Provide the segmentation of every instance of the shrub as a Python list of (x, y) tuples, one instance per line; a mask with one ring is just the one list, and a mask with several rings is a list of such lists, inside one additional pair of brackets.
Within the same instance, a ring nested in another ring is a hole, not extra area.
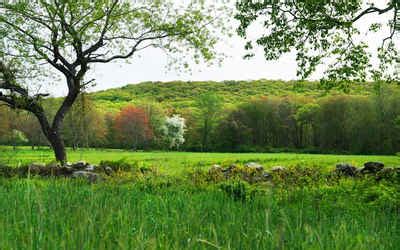
[(105, 167), (109, 167), (113, 169), (112, 170), (117, 172), (121, 171), (128, 172), (133, 171), (133, 172), (141, 170), (139, 168), (139, 163), (136, 161), (131, 162), (133, 163), (129, 163), (124, 159), (120, 159), (122, 160), (114, 161), (101, 161), (99, 166), (105, 168)]
[(224, 192), (230, 197), (236, 201), (239, 201), (244, 202), (253, 198), (255, 194), (254, 188), (250, 186), (247, 182), (239, 180), (234, 180), (232, 181), (224, 182), (219, 185), (219, 188)]

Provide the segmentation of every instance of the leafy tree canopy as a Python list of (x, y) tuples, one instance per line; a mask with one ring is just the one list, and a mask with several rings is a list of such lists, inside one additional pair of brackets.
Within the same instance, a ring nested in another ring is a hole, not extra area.
[[(284, 54), (295, 51), (298, 68), (298, 76), (303, 79), (308, 78), (316, 69), (318, 65), (330, 63), (324, 75), (325, 83), (344, 82), (348, 80), (363, 81), (370, 79), (382, 79), (399, 82), (400, 78), (400, 43), (396, 34), (400, 33), (400, 1), (396, 0), (368, 2), (361, 0), (334, 1), (322, 0), (272, 0), (261, 1), (243, 0), (236, 3), (238, 13), (234, 16), (241, 22), (237, 33), (248, 41), (245, 48), (250, 52), (244, 57), (253, 57), (255, 44), (264, 48), (265, 58), (269, 60), (276, 60)], [(371, 24), (367, 33), (378, 35), (378, 31), (389, 30), (388, 34), (382, 38), (382, 43), (377, 52), (380, 63), (376, 68), (371, 66), (371, 55), (368, 49), (368, 38), (362, 38), (359, 27), (363, 25), (371, 15), (379, 15), (381, 22)], [(260, 22), (266, 31), (255, 39), (250, 39), (249, 33), (251, 25)]]

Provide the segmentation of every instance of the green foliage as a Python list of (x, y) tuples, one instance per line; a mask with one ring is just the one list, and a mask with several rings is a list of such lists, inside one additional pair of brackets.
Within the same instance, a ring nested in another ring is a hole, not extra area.
[(212, 137), (214, 133), (215, 128), (220, 117), (223, 105), (223, 101), (221, 97), (214, 93), (209, 92), (199, 95), (195, 100), (194, 104), (196, 109), (191, 126), (189, 124), (188, 126), (192, 131), (193, 136), (190, 138), (193, 145), (193, 147), (200, 147), (202, 151), (206, 151), (210, 150), (212, 142)]
[(138, 106), (145, 110), (146, 114), (149, 119), (150, 126), (153, 133), (153, 137), (151, 141), (152, 146), (151, 144), (150, 146), (154, 148), (158, 148), (162, 149), (167, 148), (165, 141), (163, 127), (166, 121), (166, 112), (164, 108), (160, 103), (146, 101), (148, 102), (139, 103)]
[(350, 95), (331, 95), (317, 99), (292, 97), (279, 98), (275, 97), (259, 98), (240, 105), (230, 113), (220, 122), (216, 141), (219, 142), (219, 150), (253, 152), (274, 152), (276, 148), (284, 151), (300, 149), (307, 150), (311, 152), (339, 152), (377, 154), (391, 154), (397, 152), (400, 147), (397, 137), (399, 131), (396, 125), (396, 118), (399, 114), (399, 104), (400, 95), (396, 89), (389, 90), (383, 88), (380, 94), (375, 94), (371, 97)]
[(251, 190), (251, 186), (246, 182), (238, 180), (236, 181), (230, 181), (219, 185), (219, 188), (223, 191), (230, 197), (234, 200), (236, 201), (240, 201), (244, 202), (247, 200), (251, 199), (252, 194)]
[[(96, 92), (90, 95), (93, 100), (103, 109), (114, 112), (118, 110), (129, 103), (133, 103), (137, 104), (153, 102), (159, 103), (166, 109), (181, 111), (188, 108), (195, 108), (196, 99), (201, 95), (205, 95), (210, 92), (220, 97), (223, 101), (225, 107), (234, 106), (241, 103), (246, 102), (252, 98), (262, 96), (274, 96), (303, 95), (309, 97), (320, 97), (326, 95), (326, 90), (321, 88), (318, 82), (293, 82), (262, 80), (254, 81), (235, 81), (213, 82), (147, 82), (128, 85), (121, 88)], [(356, 95), (370, 95), (373, 91), (374, 84), (370, 83), (363, 84), (365, 85), (351, 84), (349, 94)], [(331, 95), (343, 93), (344, 92), (337, 88), (331, 90), (328, 94)], [(397, 88), (394, 86), (389, 86), (389, 88)]]
[(66, 145), (71, 145), (75, 149), (79, 147), (87, 147), (104, 144), (105, 137), (107, 132), (105, 121), (102, 114), (96, 106), (94, 102), (88, 97), (86, 93), (81, 93), (69, 112), (65, 118), (64, 126), (65, 128), (63, 132), (64, 137)]
[[(398, 59), (399, 51), (399, 44), (395, 42), (396, 22), (396, 15), (399, 11), (398, 1), (388, 1), (380, 5), (373, 2), (354, 0), (343, 2), (321, 1), (254, 1), (246, 0), (237, 2), (236, 6), (238, 13), (234, 16), (240, 23), (238, 30), (238, 34), (248, 41), (245, 47), (249, 52), (245, 57), (251, 57), (255, 54), (254, 50), (257, 45), (263, 47), (266, 60), (275, 60), (290, 52), (296, 53), (296, 59), (298, 66), (298, 76), (303, 79), (307, 78), (316, 71), (317, 66), (333, 62), (326, 69), (324, 83), (328, 85), (340, 85), (346, 89), (349, 80), (364, 81), (368, 78), (384, 78), (390, 81), (400, 81), (398, 71), (399, 63)], [(368, 51), (368, 35), (360, 39), (361, 31), (358, 24), (375, 13), (381, 14), (390, 13), (389, 21), (384, 18), (373, 24), (367, 34), (377, 36), (379, 33), (373, 34), (378, 30), (390, 30), (386, 37), (382, 37), (382, 44), (378, 49), (378, 58), (380, 62), (380, 66), (371, 72), (372, 67), (370, 61), (371, 56)], [(254, 36), (251, 32), (253, 25), (262, 25), (264, 31)], [(252, 41), (251, 37), (256, 37)]]
[[(224, 33), (225, 27), (222, 22), (223, 8), (216, 8), (212, 5), (208, 5), (202, 2), (194, 2), (190, 4), (178, 4), (171, 1), (138, 2), (102, 0), (95, 2), (84, 0), (52, 3), (43, 1), (30, 2), (32, 1), (7, 2), (1, 3), (0, 29), (9, 31), (4, 37), (7, 42), (7, 52), (13, 50), (18, 53), (16, 57), (23, 57), (25, 63), (30, 62), (34, 63), (38, 60), (43, 60), (62, 72), (60, 65), (51, 62), (53, 56), (61, 60), (62, 66), (72, 65), (74, 55), (88, 59), (88, 63), (104, 63), (118, 59), (128, 59), (137, 51), (151, 46), (166, 49), (174, 59), (180, 58), (187, 64), (192, 58), (196, 63), (209, 62), (219, 56), (214, 47), (216, 42), (215, 31), (219, 31), (218, 35)], [(104, 47), (108, 48), (95, 56), (91, 54)], [(52, 54), (53, 47), (57, 49), (58, 53)], [(183, 51), (185, 56), (178, 55)], [(188, 57), (189, 52), (192, 56)]]
[(5, 138), (10, 131), (10, 119), (9, 110), (5, 108), (0, 106), (0, 141), (4, 142)]
[(113, 171), (118, 171), (116, 172), (124, 171), (128, 172), (129, 171), (133, 171), (136, 169), (138, 169), (138, 163), (136, 162), (129, 163), (126, 161), (127, 160), (123, 158), (117, 161), (101, 161), (99, 164), (100, 167), (108, 167), (112, 168)]
[[(235, 81), (213, 82), (147, 82), (128, 85), (121, 88), (102, 91), (89, 94), (90, 96), (101, 109), (112, 112), (116, 112), (122, 107), (132, 103), (139, 105), (150, 103), (159, 103), (166, 110), (179, 112), (196, 107), (196, 100), (200, 96), (208, 93), (212, 93), (217, 96), (223, 101), (224, 107), (228, 108), (261, 96), (275, 96), (279, 97), (290, 96), (302, 96), (315, 98), (319, 98), (328, 95), (338, 95), (343, 94), (342, 88), (337, 87), (332, 89), (328, 92), (317, 82), (292, 81), (288, 82), (282, 81), (260, 80), (254, 81)], [(349, 87), (347, 94), (369, 96), (374, 93), (374, 83), (369, 83), (361, 84), (351, 83)], [(399, 88), (396, 86), (383, 83), (381, 84), (390, 91)]]

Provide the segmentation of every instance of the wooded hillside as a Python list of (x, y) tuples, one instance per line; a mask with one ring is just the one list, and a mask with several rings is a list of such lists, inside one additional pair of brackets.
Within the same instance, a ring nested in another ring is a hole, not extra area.
[[(338, 95), (346, 93), (352, 95), (369, 95), (374, 92), (374, 83), (368, 83), (352, 84), (349, 89), (335, 88), (331, 89), (327, 89), (318, 82), (298, 81), (282, 81), (260, 80), (254, 80), (252, 81), (229, 81), (217, 82), (213, 81), (203, 82), (184, 82), (180, 81), (170, 82), (145, 82), (137, 84), (130, 84), (120, 88), (110, 89), (89, 94), (95, 102), (104, 108), (111, 110), (119, 109), (123, 106), (130, 102), (137, 103), (152, 101), (153, 102), (159, 102), (166, 106), (177, 108), (187, 108), (192, 106), (195, 100), (198, 95), (210, 92), (214, 93), (223, 98), (225, 105), (232, 105), (247, 101), (251, 98), (263, 96), (281, 96), (296, 95), (307, 96), (316, 98), (331, 95)], [(397, 88), (397, 86), (390, 86), (390, 88)]]

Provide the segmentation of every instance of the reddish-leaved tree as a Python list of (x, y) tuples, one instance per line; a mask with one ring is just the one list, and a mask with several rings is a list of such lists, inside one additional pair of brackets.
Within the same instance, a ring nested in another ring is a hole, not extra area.
[(116, 115), (115, 119), (114, 124), (118, 139), (121, 140), (121, 144), (127, 147), (133, 148), (134, 150), (145, 147), (148, 142), (152, 139), (153, 133), (151, 128), (149, 119), (144, 109), (135, 107), (130, 105), (125, 107)]

